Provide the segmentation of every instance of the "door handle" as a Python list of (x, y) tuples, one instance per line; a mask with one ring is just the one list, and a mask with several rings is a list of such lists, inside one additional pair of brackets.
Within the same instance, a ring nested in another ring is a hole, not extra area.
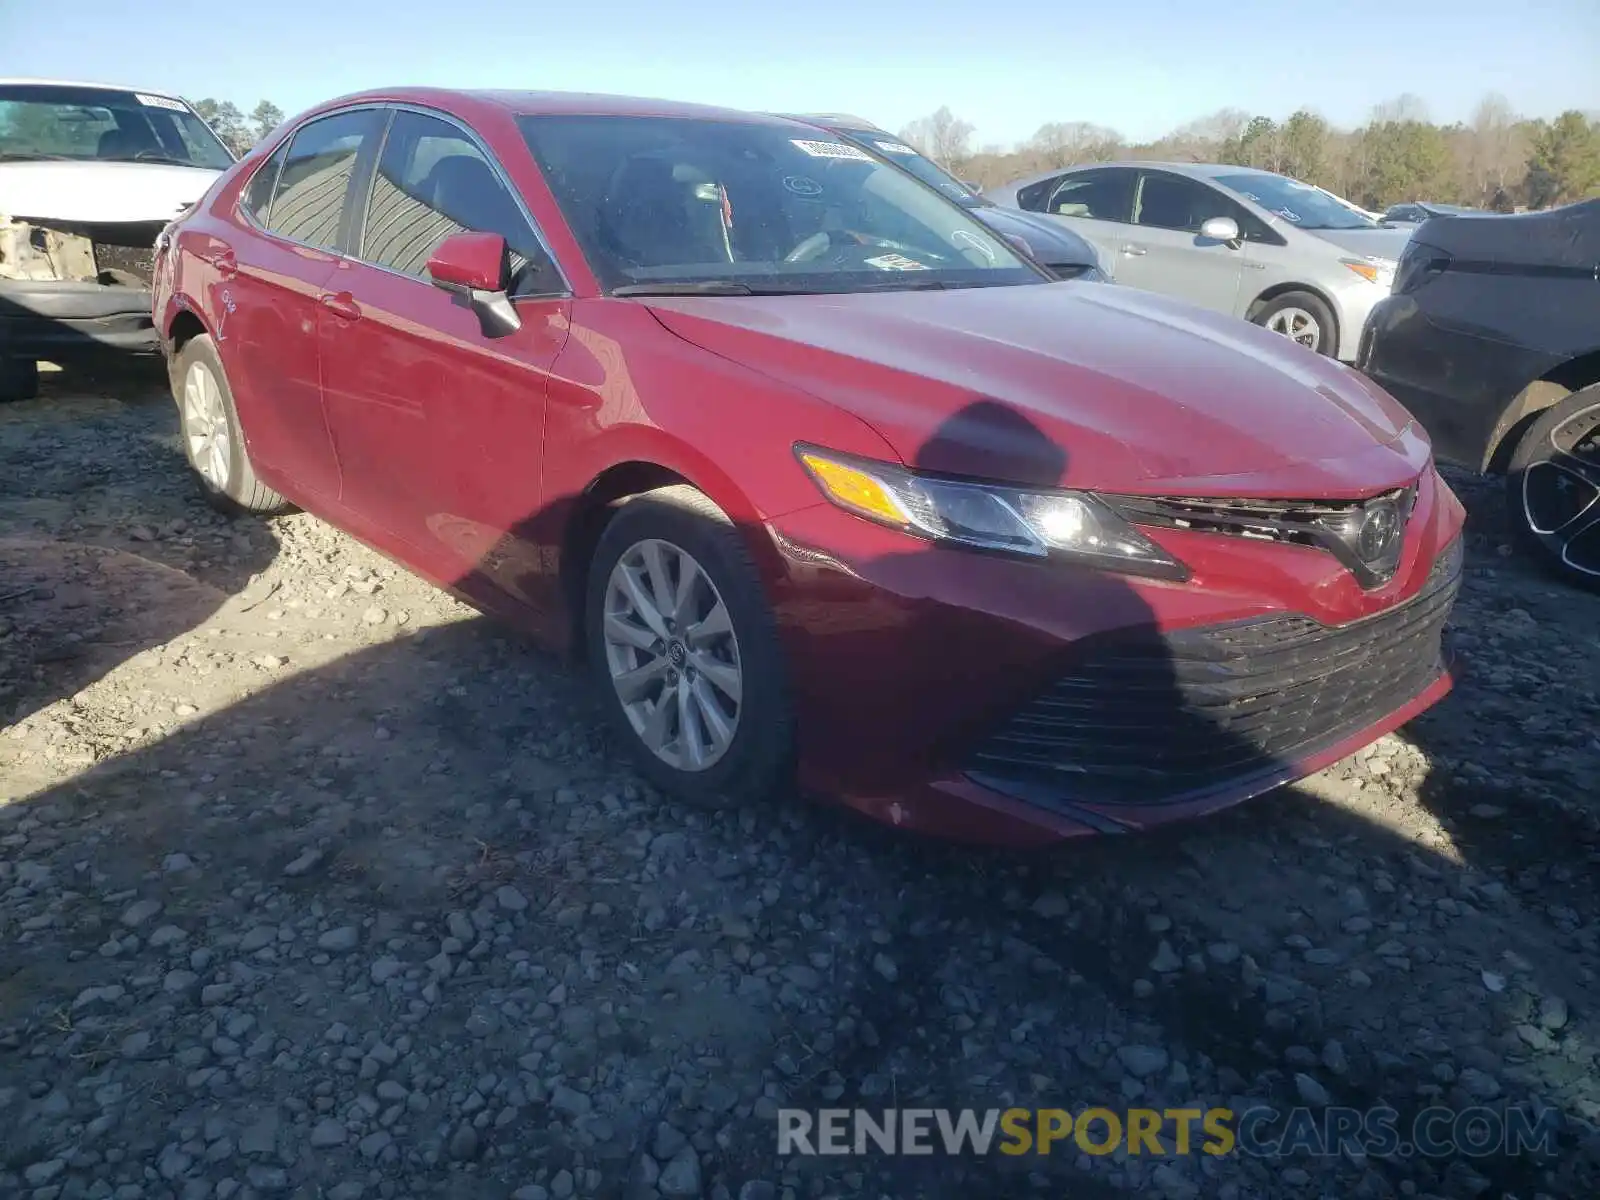
[(1147, 251), (1144, 247), (1130, 244), (1124, 244), (1121, 248), (1122, 255), (1131, 256), (1142, 256), (1146, 255)]
[(319, 297), (319, 303), (326, 309), (342, 319), (349, 321), (360, 320), (362, 313), (350, 292), (341, 292), (336, 294), (324, 294)]

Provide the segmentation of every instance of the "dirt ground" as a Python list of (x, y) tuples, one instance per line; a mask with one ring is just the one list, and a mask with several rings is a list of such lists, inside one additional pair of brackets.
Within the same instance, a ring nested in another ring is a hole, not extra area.
[[(0, 407), (0, 1196), (148, 1200), (265, 1197), (740, 1197), (1572, 1197), (1600, 1196), (1600, 739), (1600, 598), (1564, 588), (1509, 552), (1497, 486), (1460, 480), (1472, 516), (1466, 582), (1452, 628), (1464, 679), (1432, 714), (1301, 786), (1160, 836), (1085, 842), (1045, 856), (1000, 855), (908, 839), (819, 804), (794, 802), (711, 816), (664, 802), (628, 770), (573, 674), (313, 517), (226, 521), (201, 504), (179, 457), (174, 409), (155, 379), (52, 376), (39, 400)], [(1371, 1107), (1533, 1106), (1554, 1111), (1547, 1154), (1092, 1155), (1066, 1143), (1046, 1157), (778, 1157), (774, 1113), (782, 1107)]]

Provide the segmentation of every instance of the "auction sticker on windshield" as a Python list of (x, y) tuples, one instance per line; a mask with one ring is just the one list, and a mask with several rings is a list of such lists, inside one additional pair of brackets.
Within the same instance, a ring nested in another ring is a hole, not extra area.
[(887, 141), (876, 141), (875, 144), (879, 150), (887, 154), (907, 156), (918, 153), (914, 148), (897, 142)]
[(188, 108), (182, 102), (165, 97), (147, 94), (135, 93), (135, 97), (140, 104), (150, 107), (154, 107), (181, 112), (189, 112)]
[(863, 260), (866, 264), (881, 270), (922, 270), (927, 269), (927, 265), (899, 254), (887, 254)]
[(811, 157), (873, 162), (872, 157), (861, 149), (842, 143), (796, 139), (792, 139), (792, 144)]

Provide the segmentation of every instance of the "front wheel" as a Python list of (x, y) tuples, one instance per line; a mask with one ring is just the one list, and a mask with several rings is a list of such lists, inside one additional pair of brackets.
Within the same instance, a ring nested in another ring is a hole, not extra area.
[(1308, 292), (1295, 291), (1282, 294), (1264, 304), (1250, 317), (1254, 323), (1279, 334), (1316, 353), (1332, 356), (1337, 352), (1337, 334), (1335, 318), (1327, 305), (1317, 296)]
[(1567, 582), (1600, 592), (1600, 384), (1573, 393), (1544, 412), (1527, 431), (1513, 453), (1507, 474), (1507, 505), (1520, 541)]
[(286, 511), (291, 507), (280, 494), (259, 480), (250, 462), (228, 382), (211, 337), (199, 334), (184, 344), (174, 363), (172, 373), (174, 396), (179, 408), (181, 436), (186, 457), (209, 504), (229, 514), (244, 512), (264, 514)]
[(792, 774), (792, 721), (785, 667), (774, 620), (756, 568), (737, 529), (705, 495), (687, 486), (673, 486), (637, 496), (619, 508), (601, 538), (590, 567), (586, 603), (587, 650), (603, 704), (643, 774), (663, 790), (702, 807), (725, 807), (760, 798), (781, 787)]

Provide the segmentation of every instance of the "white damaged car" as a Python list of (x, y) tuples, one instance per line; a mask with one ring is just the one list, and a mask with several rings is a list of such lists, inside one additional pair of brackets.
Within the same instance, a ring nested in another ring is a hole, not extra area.
[(149, 288), (155, 242), (163, 226), (200, 198), (235, 158), (213, 130), (182, 100), (161, 92), (94, 84), (0, 79), (0, 401), (30, 397), (37, 390), (37, 360), (71, 363), (108, 351), (144, 352), (157, 350), (150, 312)]

